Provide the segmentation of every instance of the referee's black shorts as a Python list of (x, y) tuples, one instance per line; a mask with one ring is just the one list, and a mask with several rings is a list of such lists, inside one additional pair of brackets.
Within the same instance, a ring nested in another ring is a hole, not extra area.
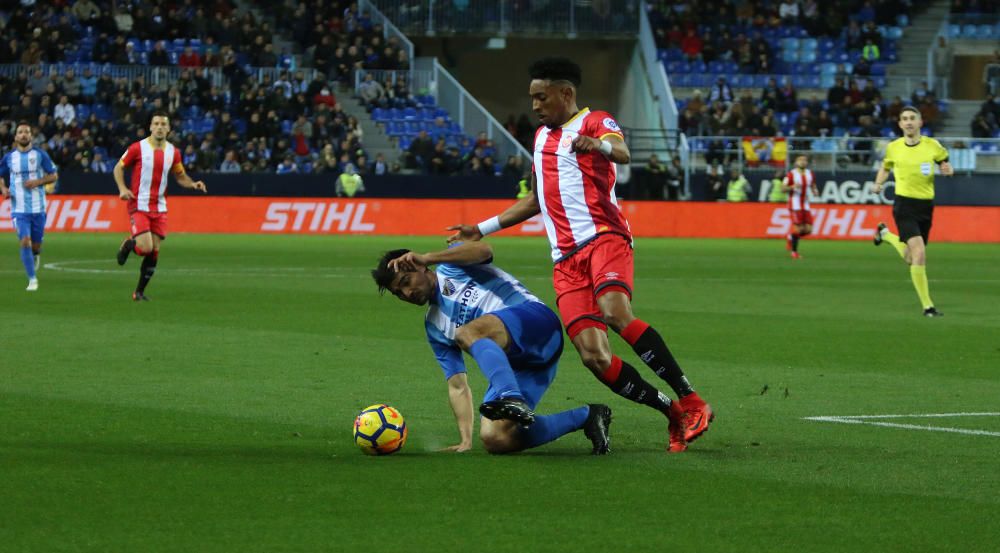
[(905, 244), (910, 237), (921, 236), (925, 244), (928, 243), (931, 227), (934, 207), (933, 200), (923, 199), (916, 199), (897, 195), (894, 202), (893, 214), (900, 239)]

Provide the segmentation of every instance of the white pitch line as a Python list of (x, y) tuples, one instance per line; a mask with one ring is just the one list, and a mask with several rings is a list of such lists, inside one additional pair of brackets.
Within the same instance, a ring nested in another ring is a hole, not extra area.
[(850, 424), (870, 425), (883, 427), (942, 432), (984, 436), (1000, 437), (1000, 432), (972, 429), (905, 424), (884, 422), (880, 422), (871, 419), (929, 418), (956, 417), (987, 416), (1000, 416), (998, 412), (980, 412), (976, 413), (952, 413), (885, 415), (837, 416), (826, 416), (804, 417), (804, 420)]

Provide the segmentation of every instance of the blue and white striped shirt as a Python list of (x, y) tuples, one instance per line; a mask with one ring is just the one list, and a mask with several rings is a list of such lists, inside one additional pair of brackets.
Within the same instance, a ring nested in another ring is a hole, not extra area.
[(527, 288), (511, 275), (488, 262), (482, 264), (463, 266), (442, 263), (436, 267), (438, 290), (432, 298), (425, 320), (425, 328), (428, 340), (447, 378), (466, 371), (461, 350), (455, 343), (455, 335), (458, 328), (484, 315), (527, 302), (540, 302)]
[(0, 164), (0, 177), (6, 181), (10, 190), (11, 214), (27, 214), (46, 213), (45, 188), (41, 186), (26, 190), (23, 185), (27, 180), (38, 179), (48, 174), (57, 173), (56, 168), (48, 154), (40, 149), (34, 147), (27, 152), (23, 152), (16, 148), (4, 156)]

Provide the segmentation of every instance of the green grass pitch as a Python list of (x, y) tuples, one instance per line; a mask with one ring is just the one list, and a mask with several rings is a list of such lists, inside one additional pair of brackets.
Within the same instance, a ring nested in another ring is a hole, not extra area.
[[(697, 389), (717, 410), (711, 431), (682, 455), (665, 454), (666, 424), (657, 414), (615, 396), (592, 377), (568, 347), (558, 377), (539, 408), (542, 414), (588, 402), (607, 402), (614, 409), (611, 456), (592, 457), (582, 432), (522, 455), (488, 456), (480, 447), (462, 456), (435, 451), (457, 440), (443, 379), (422, 333), (423, 309), (378, 295), (368, 273), (381, 251), (400, 246), (427, 251), (443, 243), (431, 238), (173, 235), (166, 243), (145, 304), (130, 302), (139, 264), (115, 265), (116, 235), (48, 235), (38, 293), (28, 293), (12, 234), (0, 254), (0, 315), (5, 323), (0, 345), (0, 550), (19, 553), (77, 551), (123, 552), (516, 551), (699, 551), (710, 552), (997, 551), (1000, 534), (1000, 292), (1000, 245), (933, 244), (929, 247), (930, 290), (945, 318), (924, 320), (905, 266), (888, 246), (803, 240), (801, 261), (789, 260), (780, 241), (637, 240), (635, 312), (661, 331)], [(376, 401), (391, 403), (405, 415), (410, 439), (400, 454), (376, 459), (362, 455), (351, 440), (353, 416)], [(543, 239), (494, 239), (497, 262), (553, 305), (547, 245)], [(823, 422), (805, 418), (903, 414), (908, 417)], [(612, 347), (656, 381), (617, 336)], [(478, 400), (486, 387), (469, 359), (471, 382)], [(917, 416), (982, 412), (980, 416)]]

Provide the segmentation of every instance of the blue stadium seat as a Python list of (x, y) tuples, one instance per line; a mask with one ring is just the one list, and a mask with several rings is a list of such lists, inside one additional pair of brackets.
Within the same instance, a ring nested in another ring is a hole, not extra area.
[(399, 142), (398, 145), (401, 150), (408, 150), (413, 140), (408, 137), (403, 136), (399, 138)]
[(801, 40), (800, 45), (800, 50), (805, 51), (812, 51), (814, 52), (818, 50), (818, 43), (817, 39), (813, 38), (807, 38)]
[(805, 52), (801, 52), (799, 57), (799, 61), (811, 64), (817, 61), (817, 52), (813, 51), (809, 51)]
[(951, 38), (956, 38), (962, 35), (962, 30), (961, 25), (955, 24), (948, 24), (948, 36)]
[(403, 109), (402, 116), (403, 119), (408, 121), (417, 120), (417, 112), (415, 108), (411, 107), (407, 107)]
[(90, 106), (86, 104), (80, 104), (75, 107), (76, 116), (78, 121), (82, 121), (86, 120), (89, 116), (91, 112)]
[(871, 75), (876, 76), (882, 76), (886, 75), (887, 66), (883, 63), (874, 63), (871, 67)]
[(905, 27), (909, 26), (909, 17), (905, 14), (899, 14), (896, 18), (896, 22), (899, 27)]
[(781, 39), (780, 43), (783, 50), (798, 50), (800, 47), (800, 43), (799, 39), (791, 37)]
[(962, 38), (973, 38), (973, 39), (977, 37), (977, 26), (973, 24), (967, 24), (962, 27), (962, 32), (961, 34)]
[(388, 113), (385, 109), (376, 107), (372, 110), (371, 115), (372, 120), (378, 122), (384, 122), (388, 120)]
[(391, 136), (396, 136), (404, 134), (404, 130), (402, 122), (396, 121), (388, 121), (386, 125), (386, 132)]
[(723, 73), (730, 74), (734, 74), (739, 72), (739, 65), (735, 62), (731, 61), (727, 61), (724, 66)]
[(293, 123), (291, 120), (286, 119), (281, 121), (281, 132), (286, 135), (291, 134)]
[(720, 74), (725, 72), (725, 66), (724, 62), (720, 61), (713, 61), (708, 64), (707, 68), (709, 72), (713, 73)]
[(793, 63), (799, 61), (799, 52), (796, 50), (783, 50), (781, 58), (784, 62)]
[(994, 35), (994, 29), (991, 25), (985, 24), (980, 24), (977, 28), (976, 38), (981, 39), (991, 39)]

